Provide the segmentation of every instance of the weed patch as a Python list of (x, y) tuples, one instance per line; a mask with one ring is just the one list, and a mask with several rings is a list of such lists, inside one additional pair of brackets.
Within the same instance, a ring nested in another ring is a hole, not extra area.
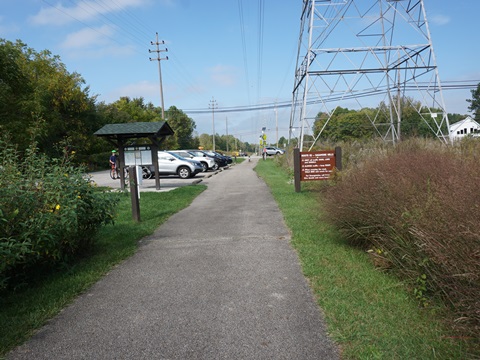
[(326, 211), (324, 218), (336, 227), (350, 243), (368, 251), (374, 262), (380, 260), (384, 267), (404, 280), (423, 307), (440, 298), (450, 310), (450, 326), (457, 332), (457, 336), (470, 339), (476, 344), (480, 330), (480, 223), (477, 218), (480, 207), (480, 193), (477, 188), (480, 178), (480, 164), (477, 158), (478, 152), (472, 151), (472, 145), (459, 144), (451, 148), (425, 143), (415, 143), (409, 142), (372, 159), (366, 159), (359, 165), (346, 170), (333, 186), (325, 187), (322, 196)]

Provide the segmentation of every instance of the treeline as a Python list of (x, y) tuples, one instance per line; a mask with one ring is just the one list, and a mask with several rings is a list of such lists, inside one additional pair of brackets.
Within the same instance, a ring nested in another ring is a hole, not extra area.
[[(330, 118), (327, 113), (321, 112), (317, 114), (313, 127), (314, 138), (321, 132), (319, 138), (322, 140), (339, 141), (366, 140), (376, 138), (388, 132), (391, 125), (388, 105), (383, 102), (376, 108), (364, 108), (359, 110), (337, 107)], [(438, 129), (434, 119), (429, 116), (422, 117), (420, 114), (434, 113), (442, 113), (441, 109), (428, 109), (422, 106), (420, 102), (408, 97), (400, 98), (401, 113), (400, 132), (402, 139), (419, 137), (424, 138), (435, 138), (435, 132), (431, 129)], [(448, 114), (449, 122), (454, 123), (465, 118), (468, 115), (454, 114)], [(442, 131), (445, 134), (449, 133), (444, 122)], [(392, 99), (397, 104), (397, 98)], [(398, 125), (396, 122), (394, 125), (396, 129)]]
[[(54, 55), (48, 50), (36, 51), (20, 41), (12, 42), (0, 38), (0, 133), (9, 134), (10, 141), (16, 145), (20, 153), (29, 147), (34, 133), (38, 150), (53, 158), (61, 157), (65, 149), (55, 144), (67, 143), (70, 151), (76, 151), (76, 161), (93, 168), (105, 164), (111, 145), (103, 139), (94, 137), (93, 133), (108, 123), (148, 122), (161, 121), (161, 108), (157, 107), (141, 98), (122, 97), (113, 103), (98, 102), (97, 95), (91, 94), (90, 89), (80, 74), (69, 72), (58, 56)], [(211, 144), (204, 140), (212, 137), (206, 134), (195, 135), (196, 122), (181, 110), (173, 106), (164, 112), (166, 120), (175, 132), (174, 136), (168, 137), (162, 145), (165, 149), (196, 148), (200, 146), (211, 149)], [(231, 136), (227, 137), (216, 135), (216, 148), (226, 150), (227, 140), (230, 147), (247, 148), (249, 143), (243, 143)]]

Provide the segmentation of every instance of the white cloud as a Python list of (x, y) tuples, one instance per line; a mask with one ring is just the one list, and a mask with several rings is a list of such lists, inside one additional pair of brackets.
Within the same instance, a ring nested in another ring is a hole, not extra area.
[(79, 31), (72, 33), (68, 34), (65, 39), (61, 46), (66, 49), (83, 48), (87, 48), (91, 46), (105, 45), (108, 41), (107, 38), (113, 36), (114, 31), (109, 25), (105, 25), (98, 28), (85, 28)]
[(435, 15), (429, 16), (429, 20), (432, 24), (440, 26), (448, 24), (451, 20), (452, 19), (448, 16), (447, 16), (439, 14)]
[(234, 67), (222, 65), (217, 65), (207, 70), (210, 74), (212, 80), (217, 84), (223, 86), (233, 86), (236, 82), (236, 75), (237, 71)]
[(138, 7), (150, 2), (150, 0), (117, 0), (112, 6), (112, 2), (107, 0), (98, 1), (88, 0), (84, 0), (79, 2), (74, 6), (70, 7), (66, 7), (59, 3), (50, 7), (41, 9), (39, 13), (31, 17), (31, 23), (38, 25), (64, 25), (75, 21), (79, 21), (83, 22), (95, 19), (100, 15), (121, 11), (126, 8), (131, 7)]
[(105, 25), (97, 28), (84, 28), (76, 32), (66, 35), (65, 40), (59, 45), (68, 52), (69, 57), (75, 59), (83, 59), (107, 57), (127, 56), (132, 55), (135, 51), (134, 45), (118, 45), (114, 40), (115, 31), (112, 27)]

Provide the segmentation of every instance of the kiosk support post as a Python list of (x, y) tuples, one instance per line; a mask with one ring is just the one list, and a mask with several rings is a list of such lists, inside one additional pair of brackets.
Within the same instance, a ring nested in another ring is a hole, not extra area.
[(139, 222), (140, 222), (140, 208), (138, 192), (137, 175), (135, 170), (135, 166), (130, 166), (129, 169), (129, 176), (130, 190), (132, 206), (132, 217), (134, 221)]

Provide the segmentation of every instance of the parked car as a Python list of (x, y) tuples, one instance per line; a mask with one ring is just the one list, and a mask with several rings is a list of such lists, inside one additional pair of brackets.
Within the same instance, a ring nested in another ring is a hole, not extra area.
[(268, 156), (277, 155), (283, 155), (285, 152), (285, 150), (277, 148), (278, 147), (265, 147), (265, 151)]
[[(185, 179), (192, 177), (199, 173), (203, 171), (203, 167), (201, 163), (195, 160), (187, 159), (184, 158), (179, 155), (165, 151), (158, 151), (158, 155), (159, 175), (178, 175), (180, 178)], [(143, 176), (145, 179), (146, 175), (146, 171), (150, 173), (149, 177), (153, 176), (155, 170), (153, 164), (148, 166), (144, 166), (142, 170), (144, 175)]]
[(215, 160), (216, 165), (213, 169), (213, 170), (217, 170), (220, 167), (224, 167), (228, 165), (228, 163), (226, 159), (224, 157), (220, 156), (217, 155), (212, 152), (203, 150), (189, 150), (187, 151), (192, 152), (198, 154), (203, 154)]
[(228, 158), (221, 154), (220, 153), (209, 150), (204, 150), (203, 152), (210, 156), (212, 156), (219, 161), (219, 166), (222, 167), (228, 166), (229, 163), (231, 163), (231, 157), (229, 162)]
[(199, 161), (202, 165), (204, 169), (203, 171), (206, 171), (215, 167), (215, 160), (212, 158), (202, 153), (198, 153), (190, 152), (186, 150), (173, 150), (169, 151), (169, 152), (177, 154), (186, 159), (189, 159)]
[(227, 164), (231, 164), (233, 162), (232, 157), (229, 156), (218, 152), (212, 152), (214, 153), (225, 158), (227, 160)]

